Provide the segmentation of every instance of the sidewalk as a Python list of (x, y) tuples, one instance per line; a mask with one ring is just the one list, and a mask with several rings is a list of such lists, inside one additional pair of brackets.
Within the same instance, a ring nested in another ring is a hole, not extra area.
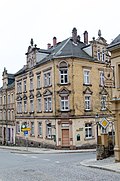
[(89, 159), (85, 160), (83, 160), (83, 161), (79, 163), (83, 166), (84, 166), (88, 167), (101, 169), (115, 172), (120, 173), (120, 162), (115, 162), (115, 160), (114, 156), (112, 157), (111, 157), (101, 160), (91, 159), (87, 160)]
[(24, 153), (31, 154), (29, 153), (36, 154), (47, 154), (45, 153), (49, 154), (62, 153), (74, 153), (89, 152), (96, 152), (96, 149), (87, 149), (73, 150), (58, 150), (46, 148), (42, 148), (28, 147), (24, 147), (10, 146), (0, 146), (0, 149), (8, 149), (12, 151), (10, 152), (15, 152), (23, 154)]

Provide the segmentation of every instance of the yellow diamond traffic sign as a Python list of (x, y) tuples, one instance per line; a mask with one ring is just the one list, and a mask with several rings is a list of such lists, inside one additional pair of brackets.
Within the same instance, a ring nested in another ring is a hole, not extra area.
[(109, 121), (105, 118), (103, 118), (100, 122), (101, 126), (104, 128), (105, 128), (109, 125)]

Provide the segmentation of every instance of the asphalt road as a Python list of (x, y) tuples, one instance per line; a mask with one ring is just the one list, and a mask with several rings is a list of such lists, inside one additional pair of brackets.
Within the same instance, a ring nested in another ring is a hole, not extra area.
[(0, 181), (88, 181), (86, 180), (93, 181), (119, 181), (120, 179), (120, 174), (103, 170), (86, 167), (85, 167), (79, 164), (82, 160), (95, 158), (95, 153), (91, 152), (92, 153), (77, 153), (47, 154), (25, 154), (13, 153), (9, 150), (4, 150), (0, 149)]

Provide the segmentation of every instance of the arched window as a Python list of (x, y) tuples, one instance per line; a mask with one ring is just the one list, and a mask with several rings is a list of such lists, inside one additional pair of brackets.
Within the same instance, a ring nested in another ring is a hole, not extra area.
[(61, 61), (63, 62), (60, 62), (59, 66), (60, 80), (60, 84), (67, 84), (68, 82), (68, 65), (65, 61)]

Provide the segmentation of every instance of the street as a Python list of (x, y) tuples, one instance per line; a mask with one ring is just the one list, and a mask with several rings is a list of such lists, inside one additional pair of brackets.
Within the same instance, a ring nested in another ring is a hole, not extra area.
[(0, 181), (88, 181), (86, 180), (93, 181), (119, 181), (120, 179), (120, 174), (113, 172), (98, 169), (94, 169), (92, 168), (82, 166), (80, 163), (82, 160), (95, 158), (96, 154), (92, 152), (80, 153), (64, 153), (58, 154), (60, 153), (54, 154), (22, 154), (18, 152), (13, 152), (9, 150), (4, 150), (0, 149)]

